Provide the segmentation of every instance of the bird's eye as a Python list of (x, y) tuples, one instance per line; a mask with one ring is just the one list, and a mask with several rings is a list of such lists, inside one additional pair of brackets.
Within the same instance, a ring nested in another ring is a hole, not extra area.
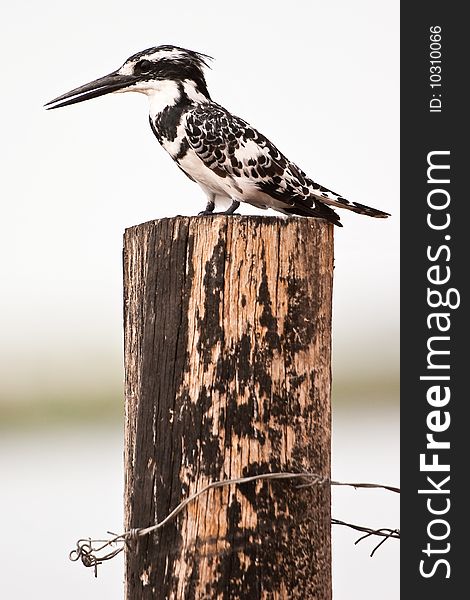
[(137, 62), (134, 67), (134, 72), (137, 74), (142, 74), (149, 73), (151, 70), (153, 65), (151, 61), (145, 59)]

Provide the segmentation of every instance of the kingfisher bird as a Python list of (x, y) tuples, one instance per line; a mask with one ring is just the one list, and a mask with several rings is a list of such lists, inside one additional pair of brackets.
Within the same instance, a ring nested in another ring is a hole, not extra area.
[(116, 71), (70, 91), (45, 104), (46, 109), (59, 108), (111, 93), (138, 92), (148, 96), (150, 105), (149, 118), (151, 128), (160, 143), (184, 173), (201, 187), (207, 196), (207, 205), (201, 215), (215, 214), (215, 209), (226, 208), (221, 214), (233, 214), (242, 202), (264, 209), (270, 208), (285, 214), (320, 218), (341, 226), (339, 215), (331, 207), (344, 208), (363, 215), (381, 218), (389, 217), (388, 213), (349, 200), (312, 180), (295, 164), (289, 160), (262, 134), (242, 119), (234, 115), (211, 99), (207, 86), (204, 71), (212, 58), (205, 54), (171, 45), (160, 45), (134, 54)]

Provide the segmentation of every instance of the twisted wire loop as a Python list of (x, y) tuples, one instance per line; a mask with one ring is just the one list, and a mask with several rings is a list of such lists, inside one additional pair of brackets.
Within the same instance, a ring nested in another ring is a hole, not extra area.
[[(333, 481), (313, 473), (274, 472), (233, 479), (215, 481), (207, 485), (184, 500), (179, 504), (161, 521), (149, 527), (143, 528), (133, 528), (119, 535), (107, 532), (114, 537), (106, 540), (93, 540), (89, 538), (79, 539), (76, 544), (76, 548), (69, 553), (69, 559), (74, 562), (80, 560), (85, 567), (93, 568), (95, 577), (97, 577), (97, 569), (103, 562), (111, 559), (123, 551), (125, 546), (134, 546), (138, 539), (161, 528), (176, 517), (184, 508), (198, 497), (212, 489), (232, 485), (238, 485), (258, 480), (291, 479), (297, 479), (302, 482), (295, 485), (298, 489), (314, 485), (347, 486), (356, 488), (375, 489), (382, 489), (400, 494), (400, 489), (392, 486), (372, 483), (349, 483)], [(371, 536), (376, 536), (384, 538), (375, 547), (370, 555), (371, 557), (381, 545), (390, 538), (400, 539), (400, 533), (398, 529), (383, 528), (374, 530), (370, 528), (352, 524), (332, 518), (332, 524), (345, 526), (364, 533), (355, 543), (355, 544)], [(119, 546), (104, 554), (101, 554), (104, 550), (115, 546)]]
[[(76, 544), (76, 548), (69, 553), (69, 559), (74, 562), (80, 560), (85, 567), (93, 568), (95, 577), (97, 577), (97, 569), (103, 562), (111, 559), (123, 551), (127, 535), (123, 534), (114, 537), (108, 540), (92, 540), (91, 538), (78, 540)], [(105, 554), (99, 555), (105, 548), (112, 547), (113, 544), (121, 544), (120, 546)]]

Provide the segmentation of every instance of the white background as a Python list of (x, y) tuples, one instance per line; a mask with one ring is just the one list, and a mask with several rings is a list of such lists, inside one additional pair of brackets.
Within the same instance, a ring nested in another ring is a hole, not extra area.
[[(332, 0), (328, 2), (236, 2), (184, 1), (169, 3), (84, 0), (76, 3), (25, 0), (1, 6), (2, 105), (1, 118), (1, 220), (0, 253), (2, 280), (0, 316), (0, 391), (6, 403), (64, 395), (64, 389), (88, 396), (121, 386), (122, 322), (122, 234), (126, 227), (152, 219), (177, 214), (195, 214), (204, 207), (204, 194), (178, 170), (156, 141), (148, 126), (146, 97), (136, 94), (112, 95), (51, 112), (43, 110), (43, 103), (70, 89), (112, 71), (134, 52), (166, 42), (207, 53), (216, 59), (206, 77), (213, 98), (260, 130), (315, 180), (353, 200), (393, 213), (389, 220), (377, 220), (341, 211), (344, 228), (335, 230), (334, 378), (345, 394), (376, 381), (395, 381), (398, 370), (399, 155), (398, 150), (399, 49), (398, 2)], [(398, 598), (398, 542), (390, 541), (379, 558), (369, 559), (366, 550), (341, 544), (335, 556), (349, 555), (335, 570), (335, 599)], [(351, 407), (342, 436), (352, 457), (358, 435), (367, 450), (361, 455), (366, 464), (349, 463), (346, 472), (336, 473), (347, 457), (334, 454), (333, 477), (353, 480), (368, 474), (367, 455), (385, 456), (376, 478), (382, 480), (389, 475), (396, 481), (398, 458), (395, 412), (387, 420), (387, 434), (377, 433), (377, 418), (370, 431)], [(37, 598), (54, 598), (54, 582), (66, 581), (68, 570), (42, 552), (33, 555), (51, 585), (34, 592)], [(48, 478), (63, 478), (68, 465), (41, 464)], [(12, 583), (30, 568), (20, 558), (8, 567)], [(79, 597), (100, 598), (111, 597), (102, 589), (95, 597), (92, 580)], [(396, 526), (396, 513), (386, 511), (377, 526)], [(385, 398), (368, 396), (369, 405), (357, 414), (367, 415)], [(45, 501), (40, 520), (60, 519), (60, 513), (47, 514), (53, 503)], [(374, 572), (386, 579), (378, 589)], [(27, 597), (14, 594), (5, 577), (10, 597)], [(19, 455), (8, 442), (13, 461)], [(370, 493), (363, 493), (364, 502), (372, 502)]]

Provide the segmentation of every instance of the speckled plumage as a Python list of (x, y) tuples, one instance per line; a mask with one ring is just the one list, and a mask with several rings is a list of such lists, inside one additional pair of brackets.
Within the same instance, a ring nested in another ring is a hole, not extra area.
[(283, 213), (322, 218), (340, 226), (339, 217), (332, 207), (344, 208), (357, 213), (380, 218), (390, 216), (384, 212), (349, 200), (310, 179), (300, 168), (290, 161), (263, 135), (243, 120), (211, 100), (203, 72), (209, 56), (174, 46), (165, 45), (145, 50), (130, 57), (121, 68), (107, 76), (65, 94), (48, 104), (49, 108), (67, 105), (110, 92), (134, 91), (146, 94), (150, 102), (150, 124), (157, 139), (187, 176), (200, 185), (207, 195), (208, 202), (204, 214), (212, 213), (215, 207), (225, 206), (227, 215), (235, 211), (241, 201), (261, 208), (272, 208)]

